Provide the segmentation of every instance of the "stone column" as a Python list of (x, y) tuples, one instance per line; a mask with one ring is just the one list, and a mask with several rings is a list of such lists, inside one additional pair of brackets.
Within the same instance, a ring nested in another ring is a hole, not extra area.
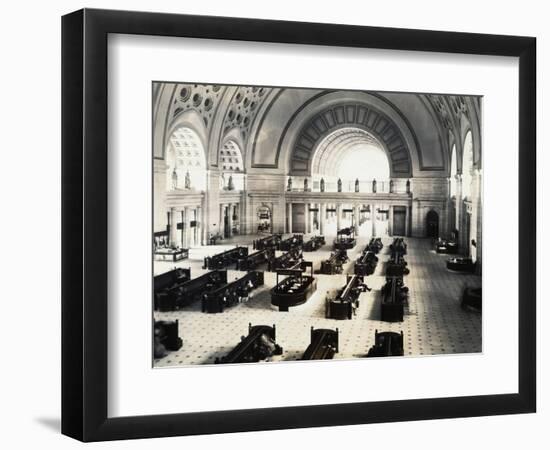
[(190, 221), (189, 207), (185, 206), (182, 212), (182, 221), (183, 225), (182, 236), (182, 244), (183, 248), (189, 248), (189, 235), (188, 237)]
[(247, 199), (247, 195), (243, 194), (242, 200), (241, 207), (239, 208), (241, 216), (241, 229), (242, 234), (249, 234), (257, 231), (252, 228), (255, 223), (255, 219), (251, 217), (249, 211), (253, 208), (250, 208), (250, 204)]
[(237, 234), (241, 234), (241, 225), (242, 223), (240, 213), (240, 203), (236, 203), (234, 206), (235, 211), (235, 215), (237, 218), (239, 222), (239, 225), (237, 229)]
[(370, 216), (372, 228), (372, 237), (376, 237), (376, 206), (375, 204), (371, 204), (370, 207)]
[[(456, 186), (455, 209), (455, 228), (460, 231), (462, 225), (462, 210), (461, 212), (463, 202), (462, 201), (462, 178), (461, 174), (456, 174)], [(460, 241), (460, 238), (458, 236), (458, 240)], [(460, 232), (458, 234), (460, 237)]]
[(310, 205), (309, 203), (305, 203), (305, 233), (311, 233), (311, 228), (310, 209)]
[(324, 203), (320, 203), (319, 206), (319, 231), (321, 235), (324, 235), (325, 229), (326, 211), (326, 207)]
[(275, 228), (276, 228), (274, 220), (274, 211), (275, 205), (272, 201), (269, 205), (270, 209), (270, 218), (271, 232), (272, 234), (275, 233)]
[(175, 246), (177, 242), (177, 224), (178, 220), (177, 216), (177, 212), (175, 208), (170, 208), (170, 237), (169, 235), (170, 244)]
[(287, 203), (287, 222), (288, 226), (287, 233), (292, 233), (293, 228), (292, 219), (292, 203)]
[(202, 217), (202, 208), (201, 206), (197, 206), (197, 240), (196, 244), (199, 245), (204, 245), (204, 229)]
[(219, 206), (219, 231), (222, 236), (224, 236), (224, 210), (225, 206), (222, 202)]
[(477, 254), (477, 263), (476, 268), (478, 276), (482, 274), (482, 237), (483, 239), (482, 230), (482, 200), (483, 184), (482, 173), (480, 169), (478, 172), (478, 191), (476, 197), (476, 217), (477, 225), (476, 229), (477, 233), (476, 237), (477, 247), (476, 246)]
[(341, 228), (341, 220), (342, 210), (342, 206), (341, 204), (337, 204), (336, 207), (336, 229), (338, 232)]
[(154, 171), (153, 209), (154, 215), (153, 232), (166, 231), (166, 227), (168, 224), (168, 210), (166, 204), (166, 200), (167, 182), (166, 178), (168, 167), (164, 160), (154, 159), (153, 167)]
[(229, 203), (227, 207), (228, 207), (228, 223), (229, 233), (229, 237), (232, 237), (233, 233), (232, 231), (233, 227), (233, 204)]
[(475, 248), (472, 248), (472, 256), (476, 262), (480, 253), (479, 249), (480, 233), (477, 227), (481, 227), (481, 219), (480, 221), (481, 211), (480, 205), (481, 199), (481, 173), (478, 169), (474, 169), (472, 177), (472, 191), (471, 200), (472, 204), (471, 227), (471, 231), (469, 240), (475, 240), (476, 244)]
[(178, 230), (178, 235), (180, 236), (181, 242), (181, 246), (182, 248), (186, 248), (185, 241), (185, 236), (186, 228), (185, 221), (184, 210), (180, 211), (180, 217), (182, 225), (182, 229), (180, 230)]
[(393, 236), (393, 214), (394, 212), (393, 207), (394, 209), (393, 205), (390, 205), (389, 208), (388, 228), (388, 232), (389, 236)]
[(166, 229), (167, 235), (165, 240), (169, 243), (170, 237), (170, 232), (172, 228), (171, 221), (171, 213), (169, 209), (166, 214)]
[(411, 212), (411, 208), (408, 204), (406, 207), (405, 218), (405, 234), (406, 236), (410, 236), (410, 232)]

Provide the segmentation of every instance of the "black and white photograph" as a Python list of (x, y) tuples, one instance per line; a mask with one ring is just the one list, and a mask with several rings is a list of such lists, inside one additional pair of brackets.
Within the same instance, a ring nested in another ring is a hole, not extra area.
[(153, 364), (154, 368), (196, 365), (464, 354), (482, 353), (483, 96), (436, 93), (388, 92), (272, 86), (208, 84), (198, 82), (154, 81), (152, 85), (153, 292)]
[(349, 444), (383, 450), (549, 449), (550, 390), (543, 387), (550, 374), (548, 302), (544, 300), (548, 245), (549, 151), (543, 151), (550, 135), (541, 114), (550, 107), (550, 28), (544, 2), (528, 0), (503, 5), (465, 0), (446, 8), (434, 0), (373, 2), (215, 0), (196, 2), (130, 0), (30, 2), (6, 2), (2, 16), (3, 146), (2, 200), (4, 301), (1, 448), (74, 450), (90, 442), (94, 449), (333, 450)]

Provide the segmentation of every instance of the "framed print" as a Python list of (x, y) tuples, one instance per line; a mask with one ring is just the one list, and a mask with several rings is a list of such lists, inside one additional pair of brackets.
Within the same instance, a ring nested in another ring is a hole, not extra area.
[(535, 225), (536, 39), (523, 37), (86, 9), (62, 17), (63, 168), (62, 433), (84, 441), (92, 441), (535, 412), (536, 396)]

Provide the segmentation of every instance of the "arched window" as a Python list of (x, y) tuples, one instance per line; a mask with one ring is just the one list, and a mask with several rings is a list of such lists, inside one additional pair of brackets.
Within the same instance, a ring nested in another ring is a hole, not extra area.
[(220, 188), (226, 190), (244, 190), (244, 163), (241, 149), (237, 142), (233, 140), (226, 140), (220, 151), (219, 159), (222, 172), (220, 179)]
[(167, 184), (168, 190), (185, 189), (202, 190), (206, 190), (206, 159), (204, 149), (201, 141), (196, 132), (187, 127), (180, 127), (173, 132), (169, 139), (166, 161), (168, 168)]
[(457, 145), (453, 144), (451, 156), (451, 160), (450, 181), (450, 196), (452, 197), (456, 197), (457, 193), (457, 182), (456, 178), (457, 174), (457, 163), (456, 146)]
[(222, 168), (223, 172), (244, 172), (244, 167), (242, 155), (239, 145), (233, 140), (227, 140), (220, 151), (220, 161)]
[(470, 198), (471, 194), (472, 175), (473, 167), (473, 144), (471, 130), (465, 136), (463, 149), (462, 170), (462, 198)]
[(335, 191), (337, 187), (337, 181), (341, 179), (342, 191), (355, 191), (357, 179), (360, 184), (360, 192), (371, 192), (374, 180), (376, 180), (377, 192), (387, 192), (389, 188), (390, 169), (388, 157), (383, 147), (377, 139), (366, 131), (359, 128), (348, 127), (337, 130), (325, 137), (315, 150), (312, 162), (312, 173), (315, 183), (322, 177), (329, 191)]

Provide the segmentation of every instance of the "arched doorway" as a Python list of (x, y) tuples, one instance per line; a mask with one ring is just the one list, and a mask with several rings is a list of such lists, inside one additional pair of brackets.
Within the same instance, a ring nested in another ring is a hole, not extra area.
[[(373, 135), (364, 129), (356, 127), (342, 127), (332, 132), (322, 139), (314, 150), (311, 162), (311, 170), (313, 191), (334, 192), (388, 193), (390, 188), (390, 162), (386, 151), (382, 143)], [(387, 212), (382, 206), (373, 204), (363, 208), (359, 208), (359, 216), (355, 221), (358, 225), (358, 236), (371, 236), (375, 233), (387, 233)], [(325, 234), (335, 234), (339, 225), (343, 227), (352, 225), (352, 216), (357, 213), (352, 205), (342, 203), (340, 204), (327, 205), (325, 221)]]
[(257, 208), (257, 231), (261, 233), (272, 234), (272, 218), (271, 209), (267, 205), (263, 205)]
[(426, 220), (426, 229), (427, 237), (435, 238), (439, 238), (439, 215), (435, 210), (431, 210), (427, 213)]

